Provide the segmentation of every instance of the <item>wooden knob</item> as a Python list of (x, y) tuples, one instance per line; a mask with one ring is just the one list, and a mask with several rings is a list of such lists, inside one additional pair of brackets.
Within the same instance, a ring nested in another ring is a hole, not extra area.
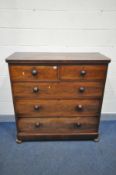
[(85, 90), (85, 88), (84, 87), (80, 87), (79, 90), (80, 92), (84, 92)]
[(85, 76), (86, 75), (86, 71), (85, 70), (81, 70), (80, 73), (81, 76)]
[(36, 93), (40, 90), (39, 89), (38, 87), (34, 87), (33, 90), (34, 93)]
[(33, 69), (32, 72), (33, 77), (34, 76), (38, 74), (37, 70)]
[(77, 122), (76, 125), (77, 128), (81, 127), (81, 123), (79, 122)]
[(82, 111), (83, 110), (83, 106), (80, 104), (79, 105), (78, 104), (76, 108), (78, 111)]
[(35, 110), (39, 110), (40, 108), (40, 106), (39, 105), (35, 105), (34, 108)]
[(40, 127), (40, 122), (36, 122), (35, 125), (35, 127), (38, 127), (36, 128)]

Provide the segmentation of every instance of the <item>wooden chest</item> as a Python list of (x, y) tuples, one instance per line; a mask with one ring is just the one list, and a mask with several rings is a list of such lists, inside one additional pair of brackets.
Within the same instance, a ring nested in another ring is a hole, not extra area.
[(52, 140), (61, 139), (97, 139), (99, 134), (99, 125), (102, 103), (107, 71), (108, 63), (111, 61), (108, 58), (98, 53), (15, 53), (6, 59), (9, 65), (9, 70), (11, 82), (16, 122), (17, 130), (17, 142), (19, 143), (25, 140), (44, 140), (48, 139)]

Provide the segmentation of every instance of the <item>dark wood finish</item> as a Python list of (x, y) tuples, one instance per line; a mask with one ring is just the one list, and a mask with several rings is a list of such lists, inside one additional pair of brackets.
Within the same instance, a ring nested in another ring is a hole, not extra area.
[(107, 57), (99, 53), (49, 53), (27, 52), (16, 52), (7, 58), (6, 61), (9, 63), (25, 63), (32, 64), (36, 63), (43, 64), (77, 64), (81, 63), (88, 64), (100, 64), (109, 63), (110, 61), (111, 60)]
[(60, 66), (60, 78), (63, 80), (81, 80), (79, 81), (88, 80), (94, 80), (92, 81), (100, 80), (104, 80), (105, 76), (106, 76), (107, 66), (108, 65), (78, 65), (74, 66), (76, 65), (73, 65), (69, 66)]
[[(84, 100), (86, 99), (80, 100), (34, 100), (36, 99), (30, 100), (19, 100), (19, 99), (15, 101), (16, 105), (15, 106), (17, 116), (24, 117), (56, 117), (58, 116), (63, 117), (80, 116), (94, 116), (99, 115), (100, 101), (101, 100)], [(81, 109), (79, 108), (81, 105)]]
[(99, 125), (101, 109), (103, 100), (103, 96), (106, 78), (108, 64), (110, 61), (110, 59), (98, 53), (15, 53), (5, 60), (9, 63), (9, 71), (10, 75), (13, 98), (14, 108), (16, 116), (17, 136), (16, 143), (20, 143), (24, 140), (54, 140), (58, 139), (63, 140), (75, 140), (79, 139), (81, 140), (94, 139), (98, 138)]
[(53, 140), (51, 141), (60, 140), (64, 140), (62, 141), (67, 140), (93, 140), (97, 139), (99, 135), (98, 132), (92, 132), (94, 131), (88, 132), (86, 130), (85, 134), (84, 132), (80, 133), (76, 134), (78, 133), (60, 133), (62, 132), (58, 133), (41, 133), (37, 132), (33, 133), (32, 131), (32, 133), (18, 132), (17, 134), (18, 142), (17, 141), (16, 139), (17, 144), (18, 143), (23, 143), (21, 142), (23, 141), (27, 141), (31, 140), (33, 141), (38, 140), (42, 141)]
[(30, 119), (24, 118), (19, 118), (18, 120), (18, 124), (19, 132), (32, 133), (32, 132), (45, 133), (77, 133), (88, 132), (92, 131), (93, 132), (97, 132), (98, 125), (97, 127), (98, 119), (98, 117), (79, 117), (73, 118), (73, 116), (70, 120), (67, 118), (28, 118)]
[[(35, 66), (37, 65), (32, 66), (18, 65), (11, 65), (10, 67), (10, 71), (12, 79), (12, 81), (37, 81), (41, 80), (39, 81), (46, 80), (50, 81), (53, 80), (57, 80), (57, 66)], [(33, 73), (36, 72), (35, 74)]]
[[(103, 82), (70, 82), (47, 82), (49, 83), (41, 82), (36, 82), (28, 83), (30, 82), (25, 83), (21, 82), (15, 82), (14, 84), (13, 82), (13, 87), (14, 97), (17, 98), (30, 98), (39, 99), (43, 98), (48, 99), (55, 98), (59, 99), (70, 98), (81, 98), (90, 97), (92, 98), (101, 97), (102, 93), (103, 86)], [(94, 97), (93, 95), (94, 93)]]

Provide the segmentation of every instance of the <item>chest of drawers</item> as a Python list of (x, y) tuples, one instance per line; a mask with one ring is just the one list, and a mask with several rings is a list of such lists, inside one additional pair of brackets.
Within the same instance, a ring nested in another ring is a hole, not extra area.
[(13, 98), (14, 107), (17, 130), (17, 142), (19, 143), (25, 140), (40, 140), (73, 139), (97, 139), (99, 132), (99, 128), (101, 109), (108, 65), (110, 59), (98, 53), (15, 53), (5, 60), (8, 62)]

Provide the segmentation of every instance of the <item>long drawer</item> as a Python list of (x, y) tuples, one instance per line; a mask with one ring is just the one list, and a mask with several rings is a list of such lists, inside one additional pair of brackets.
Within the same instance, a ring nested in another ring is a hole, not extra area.
[(71, 82), (73, 83), (65, 82), (55, 82), (57, 83), (50, 82), (46, 83), (44, 82), (42, 83), (38, 82), (34, 83), (36, 82), (29, 83), (31, 82), (20, 83), (22, 82), (15, 82), (17, 83), (13, 83), (13, 91), (14, 97), (20, 98), (18, 97), (25, 98), (62, 98), (75, 98), (96, 97), (101, 97), (103, 89), (103, 83), (101, 82)]
[(26, 116), (24, 117), (59, 117), (57, 116), (64, 117), (81, 116), (94, 116), (99, 115), (100, 105), (100, 100), (95, 99), (89, 100), (84, 100), (86, 99), (80, 100), (34, 100), (36, 99), (30, 100), (22, 100), (16, 99), (15, 102), (15, 107), (16, 115), (20, 117)]
[(28, 118), (30, 119), (24, 118), (19, 118), (18, 121), (18, 128), (19, 132), (25, 132), (30, 133), (32, 132), (37, 134), (38, 133), (72, 133), (76, 133), (88, 131), (93, 131), (93, 132), (97, 131), (98, 125), (98, 117), (77, 117), (75, 118), (71, 117), (73, 118), (68, 119), (70, 118)]

